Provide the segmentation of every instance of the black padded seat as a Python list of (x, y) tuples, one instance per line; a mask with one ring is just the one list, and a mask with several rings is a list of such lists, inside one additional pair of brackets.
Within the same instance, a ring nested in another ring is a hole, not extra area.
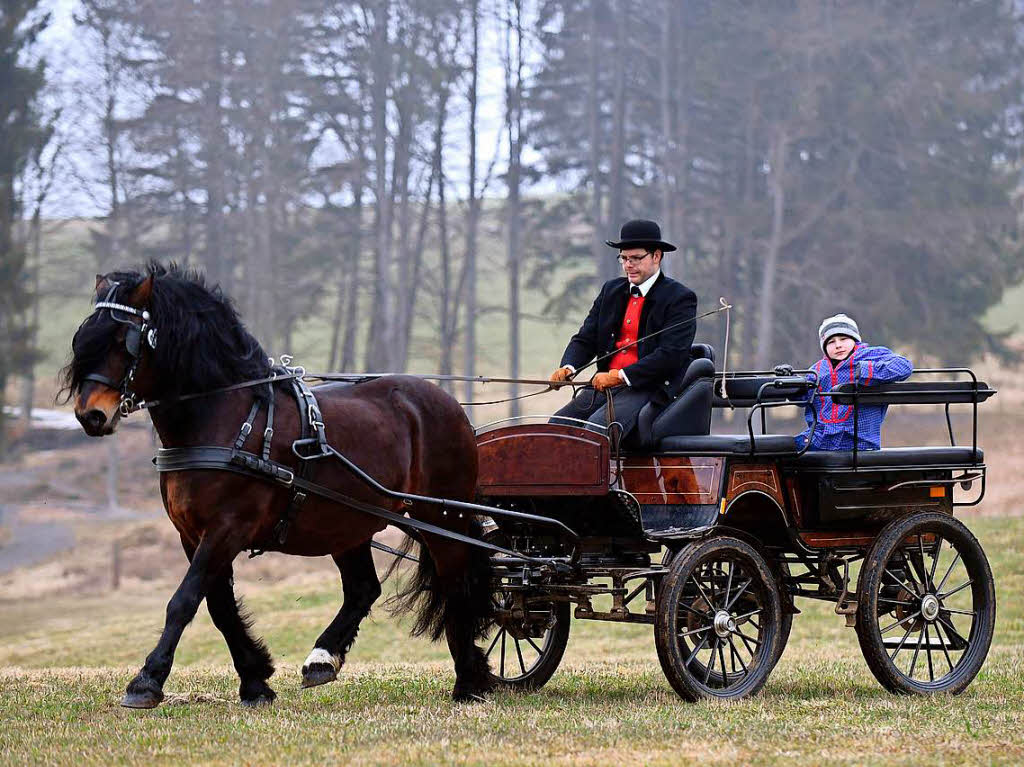
[[(658, 444), (659, 452), (735, 454), (750, 454), (750, 440), (748, 434), (712, 434), (710, 435), (671, 436), (661, 439)], [(783, 454), (795, 456), (798, 452), (793, 435), (754, 434), (755, 453)]]
[[(857, 467), (880, 468), (906, 466), (929, 466), (970, 465), (983, 462), (984, 458), (983, 450), (979, 448), (975, 459), (974, 450), (968, 446), (931, 446), (921, 447), (884, 448), (879, 450), (864, 450), (857, 453)], [(810, 450), (792, 461), (797, 466), (807, 468), (852, 468), (854, 453), (850, 451), (818, 451)]]

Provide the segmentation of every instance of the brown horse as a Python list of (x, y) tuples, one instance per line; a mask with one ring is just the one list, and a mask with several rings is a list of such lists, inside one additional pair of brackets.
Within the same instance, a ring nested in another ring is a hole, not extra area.
[[(72, 360), (62, 372), (64, 390), (87, 434), (100, 437), (116, 430), (126, 398), (162, 402), (148, 411), (163, 447), (232, 446), (256, 398), (276, 403), (270, 460), (296, 468), (290, 445), (301, 435), (300, 415), (283, 382), (197, 398), (175, 399), (271, 375), (268, 356), (243, 326), (230, 301), (193, 271), (150, 264), (144, 272), (117, 272), (97, 277), (96, 298), (99, 305), (74, 334)], [(341, 574), (344, 601), (336, 617), (319, 637), (302, 668), (304, 687), (334, 681), (362, 621), (382, 591), (371, 555), (371, 537), (386, 525), (379, 517), (311, 495), (294, 518), (284, 544), (278, 546), (273, 530), (291, 499), (291, 490), (278, 484), (221, 470), (191, 469), (160, 474), (160, 488), (165, 510), (178, 532), (190, 565), (168, 605), (162, 635), (137, 676), (129, 683), (122, 705), (147, 708), (159, 705), (179, 638), (205, 597), (211, 617), (228, 644), (239, 677), (241, 702), (250, 706), (272, 702), (276, 695), (266, 682), (274, 670), (266, 645), (250, 633), (250, 621), (233, 593), (232, 562), (244, 549), (261, 548), (304, 556), (332, 556)], [(314, 388), (329, 443), (388, 489), (459, 500), (472, 499), (477, 477), (476, 446), (472, 429), (460, 406), (440, 388), (411, 376), (390, 376), (355, 385), (325, 385)], [(425, 550), (401, 606), (416, 612), (414, 633), (454, 636), (455, 700), (479, 699), (492, 685), (487, 660), (476, 644), (489, 619), (490, 603), (486, 553), (463, 543), (424, 533)], [(465, 534), (472, 532), (470, 515), (446, 514), (438, 507), (383, 498), (336, 464), (318, 461), (310, 479), (339, 493)], [(265, 435), (266, 406), (259, 409), (250, 440)]]

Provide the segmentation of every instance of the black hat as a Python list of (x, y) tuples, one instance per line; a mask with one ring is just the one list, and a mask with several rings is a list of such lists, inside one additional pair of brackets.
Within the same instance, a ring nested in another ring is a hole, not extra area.
[(605, 240), (607, 245), (620, 250), (638, 247), (645, 247), (653, 249), (659, 249), (665, 252), (676, 251), (675, 246), (662, 240), (660, 227), (656, 222), (642, 219), (628, 221), (620, 229), (620, 241)]

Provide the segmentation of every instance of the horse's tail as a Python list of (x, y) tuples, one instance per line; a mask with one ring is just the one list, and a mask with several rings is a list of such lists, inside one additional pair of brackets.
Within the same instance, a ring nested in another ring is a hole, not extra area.
[[(410, 614), (415, 617), (411, 633), (415, 636), (428, 635), (434, 642), (444, 637), (447, 624), (471, 625), (473, 640), (483, 637), (492, 617), (492, 605), (490, 593), (490, 581), (491, 569), (488, 551), (480, 547), (467, 545), (467, 566), (463, 572), (441, 578), (428, 547), (410, 537), (400, 547), (406, 553), (419, 543), (419, 560), (405, 584), (388, 600), (386, 606), (391, 613), (397, 615)], [(469, 536), (481, 538), (482, 528), (478, 520), (471, 518)], [(387, 571), (388, 576), (395, 568), (397, 561)]]

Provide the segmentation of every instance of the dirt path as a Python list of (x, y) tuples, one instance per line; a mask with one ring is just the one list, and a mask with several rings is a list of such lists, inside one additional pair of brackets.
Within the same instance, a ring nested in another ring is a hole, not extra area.
[(22, 519), (17, 507), (0, 505), (0, 524), (6, 527), (10, 534), (9, 540), (0, 549), (0, 573), (5, 573), (17, 568), (34, 565), (74, 546), (75, 538), (72, 526), (68, 523), (50, 520), (42, 521), (26, 521)]

